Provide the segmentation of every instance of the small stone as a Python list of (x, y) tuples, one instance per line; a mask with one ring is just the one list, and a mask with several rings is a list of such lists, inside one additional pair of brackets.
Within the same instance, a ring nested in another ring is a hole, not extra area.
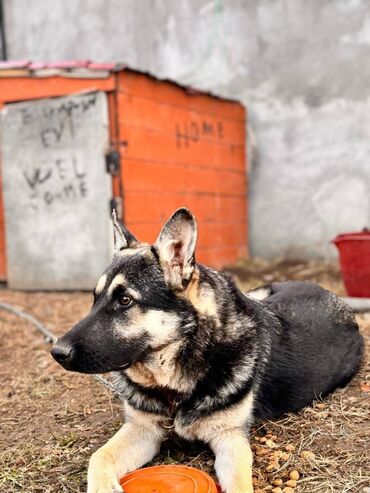
[(259, 443), (265, 443), (266, 442), (266, 438), (265, 437), (261, 437), (259, 441), (261, 442)]
[(269, 450), (259, 447), (257, 448), (256, 449), (255, 454), (258, 456), (262, 456), (267, 454)]
[(276, 487), (271, 490), (272, 492), (273, 493), (282, 493), (282, 489), (280, 487)]
[(297, 481), (295, 480), (289, 479), (291, 480), (286, 481), (285, 485), (286, 483), (286, 487), (287, 486), (294, 488), (297, 486)]
[(294, 489), (290, 487), (286, 487), (283, 489), (283, 493), (294, 493)]
[(296, 470), (294, 470), (290, 472), (289, 476), (291, 480), (298, 480), (300, 476), (299, 472)]
[(266, 471), (268, 472), (272, 472), (277, 470), (279, 469), (279, 465), (276, 463), (272, 463), (270, 464), (266, 467)]
[(264, 493), (264, 491), (260, 489), (256, 489), (255, 488), (254, 493)]
[(315, 454), (313, 452), (309, 451), (302, 451), (301, 453), (301, 457), (306, 460), (313, 460), (315, 458)]
[(273, 485), (276, 486), (281, 486), (283, 484), (283, 480), (281, 479), (274, 479), (272, 482)]
[(266, 440), (265, 445), (270, 448), (275, 448), (276, 446), (275, 442), (271, 439), (267, 439), (269, 440)]
[(270, 459), (275, 460), (279, 460), (281, 457), (283, 453), (281, 450), (277, 450), (273, 452), (272, 452), (269, 457)]
[(280, 460), (285, 461), (287, 461), (289, 458), (289, 454), (285, 452), (286, 453), (282, 453), (280, 456)]
[(295, 446), (293, 444), (289, 444), (285, 446), (285, 450), (288, 452), (293, 452), (295, 450)]

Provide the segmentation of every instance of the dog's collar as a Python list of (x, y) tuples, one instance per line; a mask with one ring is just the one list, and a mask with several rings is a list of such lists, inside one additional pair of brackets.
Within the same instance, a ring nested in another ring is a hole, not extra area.
[(170, 430), (174, 428), (174, 423), (177, 411), (179, 406), (181, 402), (181, 400), (177, 392), (175, 393), (172, 391), (168, 391), (170, 392), (166, 393), (166, 397), (168, 401), (168, 410), (169, 408), (168, 416), (159, 422), (160, 426), (161, 426), (167, 430)]

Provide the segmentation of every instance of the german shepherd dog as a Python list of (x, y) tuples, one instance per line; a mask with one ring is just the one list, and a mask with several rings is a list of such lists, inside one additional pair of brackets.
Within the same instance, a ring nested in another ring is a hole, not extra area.
[(67, 370), (88, 373), (115, 372), (117, 389), (124, 401), (125, 421), (121, 429), (91, 457), (88, 472), (88, 493), (122, 493), (119, 477), (149, 462), (159, 451), (161, 443), (171, 428), (182, 438), (206, 442), (215, 454), (215, 469), (222, 488), (226, 493), (252, 493), (252, 455), (248, 439), (249, 429), (254, 420), (280, 416), (284, 413), (298, 410), (350, 381), (360, 366), (363, 342), (350, 308), (333, 294), (310, 282), (287, 282), (275, 283), (244, 295), (227, 275), (195, 263), (197, 227), (194, 217), (187, 209), (181, 208), (165, 223), (154, 245), (141, 243), (113, 216), (115, 243), (115, 254), (111, 264), (100, 278), (94, 291), (94, 302), (90, 313), (56, 342), (50, 353)]

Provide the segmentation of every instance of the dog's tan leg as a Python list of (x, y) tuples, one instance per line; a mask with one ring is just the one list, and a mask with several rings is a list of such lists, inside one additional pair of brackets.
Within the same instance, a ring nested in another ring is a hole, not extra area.
[(181, 436), (191, 439), (199, 439), (209, 444), (216, 456), (215, 464), (215, 468), (219, 481), (224, 492), (229, 493), (253, 493), (252, 478), (252, 454), (247, 436), (248, 423), (252, 415), (253, 409), (253, 393), (251, 392), (239, 403), (200, 419), (189, 425), (183, 426), (180, 421), (175, 424), (175, 429)]
[(252, 465), (253, 459), (248, 439), (243, 434), (242, 430), (231, 430), (220, 433), (209, 443), (216, 456), (215, 464), (215, 468), (222, 490), (228, 493), (253, 493), (252, 476)]
[(160, 417), (146, 413), (127, 408), (126, 421), (120, 430), (103, 446), (94, 453), (90, 459), (88, 471), (88, 493), (120, 493), (123, 491), (119, 483), (119, 478), (125, 474), (142, 466), (153, 458), (159, 451), (160, 445), (165, 435), (165, 431), (159, 424)]

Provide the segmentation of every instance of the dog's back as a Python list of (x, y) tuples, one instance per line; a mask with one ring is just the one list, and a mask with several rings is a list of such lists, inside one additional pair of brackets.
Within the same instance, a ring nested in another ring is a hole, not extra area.
[(350, 307), (335, 295), (314, 284), (307, 282), (290, 281), (290, 282), (275, 283), (260, 290), (257, 294), (263, 305), (277, 317), (280, 323), (279, 328), (271, 330), (271, 354), (260, 385), (256, 400), (255, 418), (275, 417), (289, 411), (297, 410), (309, 404), (315, 399), (326, 395), (339, 386), (344, 386), (356, 373), (361, 363), (363, 348), (363, 341)]

